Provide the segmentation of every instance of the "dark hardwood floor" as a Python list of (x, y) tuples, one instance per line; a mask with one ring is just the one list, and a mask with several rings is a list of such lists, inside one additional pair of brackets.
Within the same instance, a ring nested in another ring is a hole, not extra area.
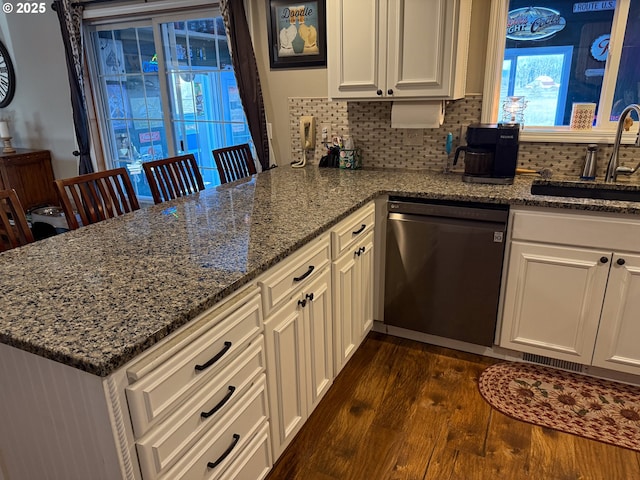
[(471, 480), (477, 479), (508, 480), (530, 479), (543, 480), (625, 480), (640, 479), (640, 453), (513, 420), (492, 409), (481, 397), (476, 386), (481, 371), (496, 360), (375, 333), (371, 333), (336, 379), (333, 386), (268, 476), (268, 480), (294, 479), (315, 480), (387, 480), (414, 479), (446, 480), (450, 479)]

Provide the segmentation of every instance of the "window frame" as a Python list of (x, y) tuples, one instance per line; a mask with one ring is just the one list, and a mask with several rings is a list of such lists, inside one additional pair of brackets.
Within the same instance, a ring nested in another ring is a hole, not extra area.
[[(502, 68), (505, 51), (505, 35), (510, 0), (492, 0), (491, 5), (487, 44), (487, 53), (483, 92), (483, 100), (481, 118), (481, 123), (496, 123), (499, 118), (500, 104), (499, 100)], [(572, 130), (567, 126), (544, 127), (524, 126), (520, 134), (520, 140), (527, 142), (592, 143), (614, 143), (618, 123), (609, 121), (602, 121), (602, 115), (598, 115), (597, 123), (591, 131)], [(616, 84), (611, 75), (617, 76), (628, 15), (630, 0), (618, 0), (614, 16), (610, 41), (610, 51), (607, 59), (599, 107), (611, 111)], [(631, 132), (623, 132), (622, 143), (627, 144), (635, 143), (638, 132), (634, 125)]]

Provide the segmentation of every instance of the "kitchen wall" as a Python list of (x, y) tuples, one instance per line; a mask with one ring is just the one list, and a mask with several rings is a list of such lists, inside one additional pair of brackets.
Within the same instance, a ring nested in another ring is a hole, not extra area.
[(51, 151), (54, 173), (57, 178), (69, 177), (77, 174), (77, 158), (71, 154), (76, 148), (68, 80), (62, 41), (56, 14), (51, 8), (51, 2), (46, 2), (46, 14), (10, 14), (0, 13), (0, 34), (11, 55), (15, 70), (17, 84), (14, 98), (10, 105), (0, 110), (0, 119), (8, 120), (13, 137), (12, 144), (16, 147), (36, 149), (47, 149)]
[[(327, 68), (290, 69), (270, 69), (267, 39), (266, 1), (261, 0), (250, 0), (254, 44), (265, 100), (265, 106), (268, 117), (273, 126), (273, 137), (272, 142), (276, 157), (276, 163), (284, 165), (300, 158), (299, 137), (297, 119), (291, 119), (290, 99), (303, 97), (317, 99), (326, 99), (328, 95)], [(473, 0), (467, 80), (467, 94), (480, 94), (483, 88), (490, 5), (492, 0)], [(316, 115), (309, 110), (309, 115)], [(294, 122), (295, 128), (291, 129)]]
[[(447, 155), (445, 149), (446, 136), (450, 131), (454, 137), (454, 148), (460, 144), (461, 126), (480, 122), (482, 103), (482, 95), (468, 95), (463, 99), (447, 102), (444, 123), (439, 129), (417, 129), (420, 146), (405, 145), (408, 130), (391, 128), (391, 102), (342, 102), (330, 101), (326, 97), (312, 98), (289, 98), (289, 128), (291, 137), (297, 140), (299, 129), (299, 118), (303, 115), (314, 115), (318, 125), (329, 124), (333, 135), (349, 136), (361, 150), (364, 166), (376, 168), (399, 168), (421, 170), (442, 171), (446, 168), (463, 169), (463, 159), (453, 168), (453, 154)], [(521, 142), (518, 159), (519, 167), (532, 169), (550, 168), (555, 175), (579, 176), (583, 165), (586, 145), (561, 143), (531, 143)], [(612, 151), (612, 145), (600, 145), (598, 153), (599, 158), (597, 176), (604, 177), (607, 160)], [(623, 164), (633, 165), (633, 146), (622, 146), (619, 153)], [(320, 127), (316, 133), (317, 146), (312, 153), (313, 161), (317, 163), (326, 150), (322, 145)], [(291, 145), (292, 158), (301, 159), (302, 152), (299, 141), (294, 140)]]

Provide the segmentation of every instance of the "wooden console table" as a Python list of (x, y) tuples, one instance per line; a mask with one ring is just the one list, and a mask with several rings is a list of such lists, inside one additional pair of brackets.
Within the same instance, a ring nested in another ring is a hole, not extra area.
[(54, 177), (51, 162), (50, 151), (44, 150), (16, 149), (16, 153), (2, 153), (0, 148), (0, 189), (15, 189), (23, 208), (27, 211), (39, 206), (50, 205), (60, 205), (54, 185)]

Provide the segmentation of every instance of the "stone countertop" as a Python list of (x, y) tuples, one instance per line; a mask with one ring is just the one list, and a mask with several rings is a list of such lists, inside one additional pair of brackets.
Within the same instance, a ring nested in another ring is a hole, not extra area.
[(250, 281), (372, 199), (383, 194), (440, 199), (640, 214), (640, 203), (541, 196), (530, 195), (532, 177), (518, 177), (513, 185), (463, 184), (459, 175), (409, 171), (320, 169), (310, 166), (302, 169), (280, 167), (239, 182), (205, 190), (197, 194), (141, 210), (0, 254), (0, 342), (13, 346), (99, 376), (107, 376), (128, 361)]

